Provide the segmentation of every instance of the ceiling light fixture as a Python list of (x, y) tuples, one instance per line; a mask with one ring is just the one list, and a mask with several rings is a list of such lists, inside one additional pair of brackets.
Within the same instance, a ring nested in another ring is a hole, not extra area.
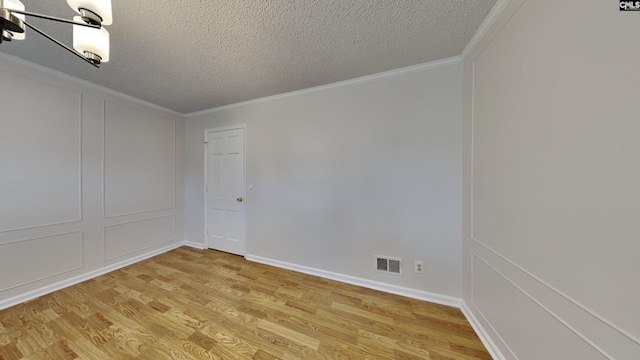
[[(87, 62), (96, 67), (109, 61), (109, 32), (102, 26), (113, 24), (112, 12), (111, 0), (66, 0), (70, 7), (80, 15), (71, 20), (63, 19), (46, 15), (27, 12), (23, 3), (19, 0), (0, 0), (0, 43), (18, 40), (24, 40), (26, 27), (31, 29)], [(73, 25), (73, 49), (26, 21), (26, 16), (34, 17)]]

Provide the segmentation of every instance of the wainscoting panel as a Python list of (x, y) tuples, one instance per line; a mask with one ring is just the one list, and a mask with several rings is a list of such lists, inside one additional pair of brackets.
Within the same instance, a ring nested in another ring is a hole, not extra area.
[[(587, 342), (546, 308), (478, 255), (474, 254), (472, 262), (473, 270), (473, 289), (472, 302), (484, 319), (490, 319), (493, 328), (515, 354), (524, 354), (517, 359), (522, 360), (555, 359), (577, 359), (604, 360), (613, 358), (595, 346)], [(544, 333), (538, 330), (545, 329)]]
[[(516, 284), (517, 288), (530, 298), (546, 311), (586, 342), (599, 349), (613, 359), (625, 358), (629, 354), (640, 353), (640, 342), (630, 334), (579, 302), (551, 286), (533, 274), (522, 268), (486, 245), (474, 239), (474, 260), (481, 259), (511, 283)], [(606, 348), (596, 345), (599, 341), (609, 344)]]
[(110, 260), (130, 254), (175, 240), (175, 215), (168, 216), (130, 222), (105, 227), (105, 260)]
[(15, 76), (0, 70), (0, 98), (5, 105), (2, 110), (0, 137), (0, 216), (0, 232), (80, 221), (82, 217), (81, 198), (81, 94), (26, 78)]
[(83, 235), (81, 231), (54, 235), (45, 237), (26, 239), (0, 244), (0, 262), (4, 271), (0, 271), (0, 292), (4, 291), (69, 272), (83, 267)]
[(175, 121), (115, 103), (104, 102), (104, 213), (106, 218), (175, 208)]

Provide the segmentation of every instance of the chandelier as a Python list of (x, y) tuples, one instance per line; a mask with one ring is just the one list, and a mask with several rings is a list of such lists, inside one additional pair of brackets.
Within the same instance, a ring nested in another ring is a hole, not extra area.
[[(102, 25), (112, 25), (112, 13), (111, 0), (67, 0), (68, 5), (79, 15), (69, 20), (46, 15), (27, 12), (23, 3), (19, 0), (0, 0), (0, 44), (4, 42), (24, 40), (26, 27), (31, 29), (92, 65), (96, 67), (109, 61), (109, 33)], [(26, 21), (26, 16), (44, 19), (57, 22), (71, 24), (73, 28), (73, 49)]]

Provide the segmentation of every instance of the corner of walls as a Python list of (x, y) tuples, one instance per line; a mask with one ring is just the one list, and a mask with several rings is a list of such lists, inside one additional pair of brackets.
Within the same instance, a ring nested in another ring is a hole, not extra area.
[(205, 244), (191, 241), (185, 240), (184, 243), (184, 245), (189, 247), (201, 250), (203, 250), (207, 249), (207, 248)]
[[(495, 34), (500, 26), (499, 24), (505, 20), (505, 13), (512, 11), (512, 4), (517, 2), (521, 3), (527, 0), (497, 0), (494, 6), (471, 39), (467, 44), (460, 55), (462, 62), (466, 62), (470, 56), (484, 47), (489, 39)], [(507, 8), (511, 6), (511, 10)]]
[[(473, 189), (472, 185), (473, 163), (472, 149), (473, 139), (473, 106), (474, 102), (473, 85), (473, 60), (487, 45), (510, 16), (515, 10), (514, 3), (526, 0), (497, 0), (493, 8), (462, 52), (461, 57), (463, 61), (463, 119), (462, 202), (462, 249), (461, 254), (462, 280), (461, 310), (493, 358), (497, 360), (508, 360), (501, 349), (509, 349), (504, 342), (486, 321), (480, 321), (481, 315), (475, 308), (469, 305), (473, 303), (473, 299), (472, 234), (472, 203)], [(511, 352), (507, 353), (511, 355), (510, 359), (516, 359)]]
[[(494, 341), (493, 338), (499, 338), (499, 336), (493, 331), (488, 323), (484, 322), (484, 324), (479, 321), (478, 317), (476, 317), (477, 310), (472, 311), (467, 303), (462, 299), (460, 309), (476, 333), (487, 350), (494, 360), (505, 360), (507, 359)], [(500, 339), (501, 346), (505, 343)], [(491, 329), (489, 333), (488, 329)]]

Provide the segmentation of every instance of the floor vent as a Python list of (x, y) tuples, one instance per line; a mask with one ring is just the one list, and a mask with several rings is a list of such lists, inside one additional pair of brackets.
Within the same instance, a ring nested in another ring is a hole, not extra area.
[(402, 258), (396, 258), (385, 256), (381, 256), (375, 255), (376, 263), (376, 270), (382, 272), (390, 273), (400, 275), (402, 275)]

